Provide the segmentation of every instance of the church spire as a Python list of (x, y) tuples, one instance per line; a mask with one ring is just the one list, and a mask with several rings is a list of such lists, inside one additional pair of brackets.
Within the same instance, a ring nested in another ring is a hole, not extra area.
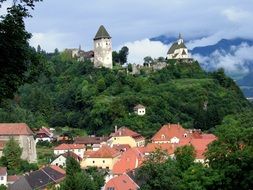
[(182, 44), (183, 43), (183, 39), (181, 33), (179, 33), (178, 42), (178, 44)]

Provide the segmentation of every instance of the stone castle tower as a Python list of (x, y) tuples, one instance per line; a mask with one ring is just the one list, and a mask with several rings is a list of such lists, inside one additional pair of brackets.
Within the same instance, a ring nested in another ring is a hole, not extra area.
[(104, 67), (112, 69), (113, 65), (112, 64), (112, 47), (111, 38), (109, 34), (103, 25), (101, 25), (95, 36), (94, 41), (94, 66), (97, 67)]

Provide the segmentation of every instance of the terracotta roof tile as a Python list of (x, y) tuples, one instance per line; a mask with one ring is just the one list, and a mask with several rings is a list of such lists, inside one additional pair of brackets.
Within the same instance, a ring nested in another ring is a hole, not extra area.
[(119, 176), (118, 176), (111, 179), (107, 182), (105, 186), (105, 190), (107, 190), (111, 188), (114, 188), (114, 190), (136, 190), (140, 187), (126, 174), (124, 174)]
[(142, 151), (141, 152), (139, 148), (131, 148), (122, 154), (119, 160), (114, 165), (112, 170), (113, 172), (113, 174), (122, 174), (132, 170), (139, 167), (142, 164), (144, 160), (144, 155)]
[(145, 138), (141, 135), (133, 131), (126, 127), (123, 127), (119, 128), (116, 132), (111, 134), (110, 136), (115, 137), (126, 136), (130, 136), (135, 139), (143, 139)]
[(5, 167), (0, 167), (0, 176), (8, 175), (7, 174), (7, 168)]
[(7, 181), (10, 183), (12, 183), (18, 180), (21, 176), (15, 175), (8, 175), (7, 177)]
[(114, 158), (120, 155), (120, 153), (116, 150), (115, 149), (110, 147), (106, 145), (103, 145), (99, 150), (95, 151), (91, 151), (88, 155), (88, 157), (93, 158)]
[(184, 137), (184, 135), (187, 131), (182, 126), (178, 124), (169, 124), (162, 126), (162, 128), (152, 137), (152, 141), (170, 141), (171, 138), (176, 137), (180, 139)]
[(54, 148), (54, 150), (66, 150), (79, 149), (83, 149), (86, 147), (84, 145), (80, 144), (67, 144), (63, 143), (65, 144), (60, 144), (60, 145)]
[(77, 144), (99, 144), (103, 142), (105, 142), (110, 138), (106, 137), (92, 137), (89, 136), (85, 137), (76, 137), (74, 143)]
[(29, 128), (27, 124), (23, 123), (0, 123), (0, 135), (33, 135), (33, 133), (30, 128)]
[(64, 170), (58, 166), (54, 165), (50, 165), (51, 168), (56, 171), (60, 173), (65, 175), (66, 174), (65, 170)]
[(153, 152), (157, 149), (160, 149), (166, 151), (169, 155), (174, 154), (175, 148), (174, 144), (169, 143), (165, 143), (159, 144), (161, 143), (157, 144), (159, 143), (149, 143), (145, 148), (145, 153), (149, 153)]

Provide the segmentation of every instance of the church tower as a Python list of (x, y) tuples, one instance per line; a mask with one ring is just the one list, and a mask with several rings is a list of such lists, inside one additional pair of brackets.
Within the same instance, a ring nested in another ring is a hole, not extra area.
[(113, 65), (112, 64), (112, 47), (111, 38), (109, 34), (103, 25), (101, 25), (94, 38), (94, 66), (97, 67), (104, 67), (112, 69)]

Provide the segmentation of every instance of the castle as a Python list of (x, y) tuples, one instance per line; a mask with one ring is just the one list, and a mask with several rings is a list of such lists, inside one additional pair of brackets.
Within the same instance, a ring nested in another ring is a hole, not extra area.
[(187, 47), (185, 45), (182, 37), (180, 33), (179, 36), (178, 40), (175, 43), (174, 42), (170, 48), (167, 53), (167, 57), (165, 58), (170, 59), (188, 59), (190, 58)]
[(112, 45), (111, 38), (109, 34), (103, 25), (101, 25), (95, 36), (94, 41), (94, 66), (97, 67), (104, 67), (112, 69), (113, 66), (112, 61)]
[(112, 61), (112, 45), (111, 38), (109, 34), (103, 25), (101, 25), (98, 30), (94, 38), (94, 50), (91, 50), (86, 52), (80, 48), (82, 47), (80, 45), (79, 48), (67, 49), (65, 49), (65, 52), (69, 54), (72, 58), (76, 58), (79, 61), (89, 60), (94, 63), (94, 67), (99, 68), (104, 67), (112, 69), (113, 66)]

